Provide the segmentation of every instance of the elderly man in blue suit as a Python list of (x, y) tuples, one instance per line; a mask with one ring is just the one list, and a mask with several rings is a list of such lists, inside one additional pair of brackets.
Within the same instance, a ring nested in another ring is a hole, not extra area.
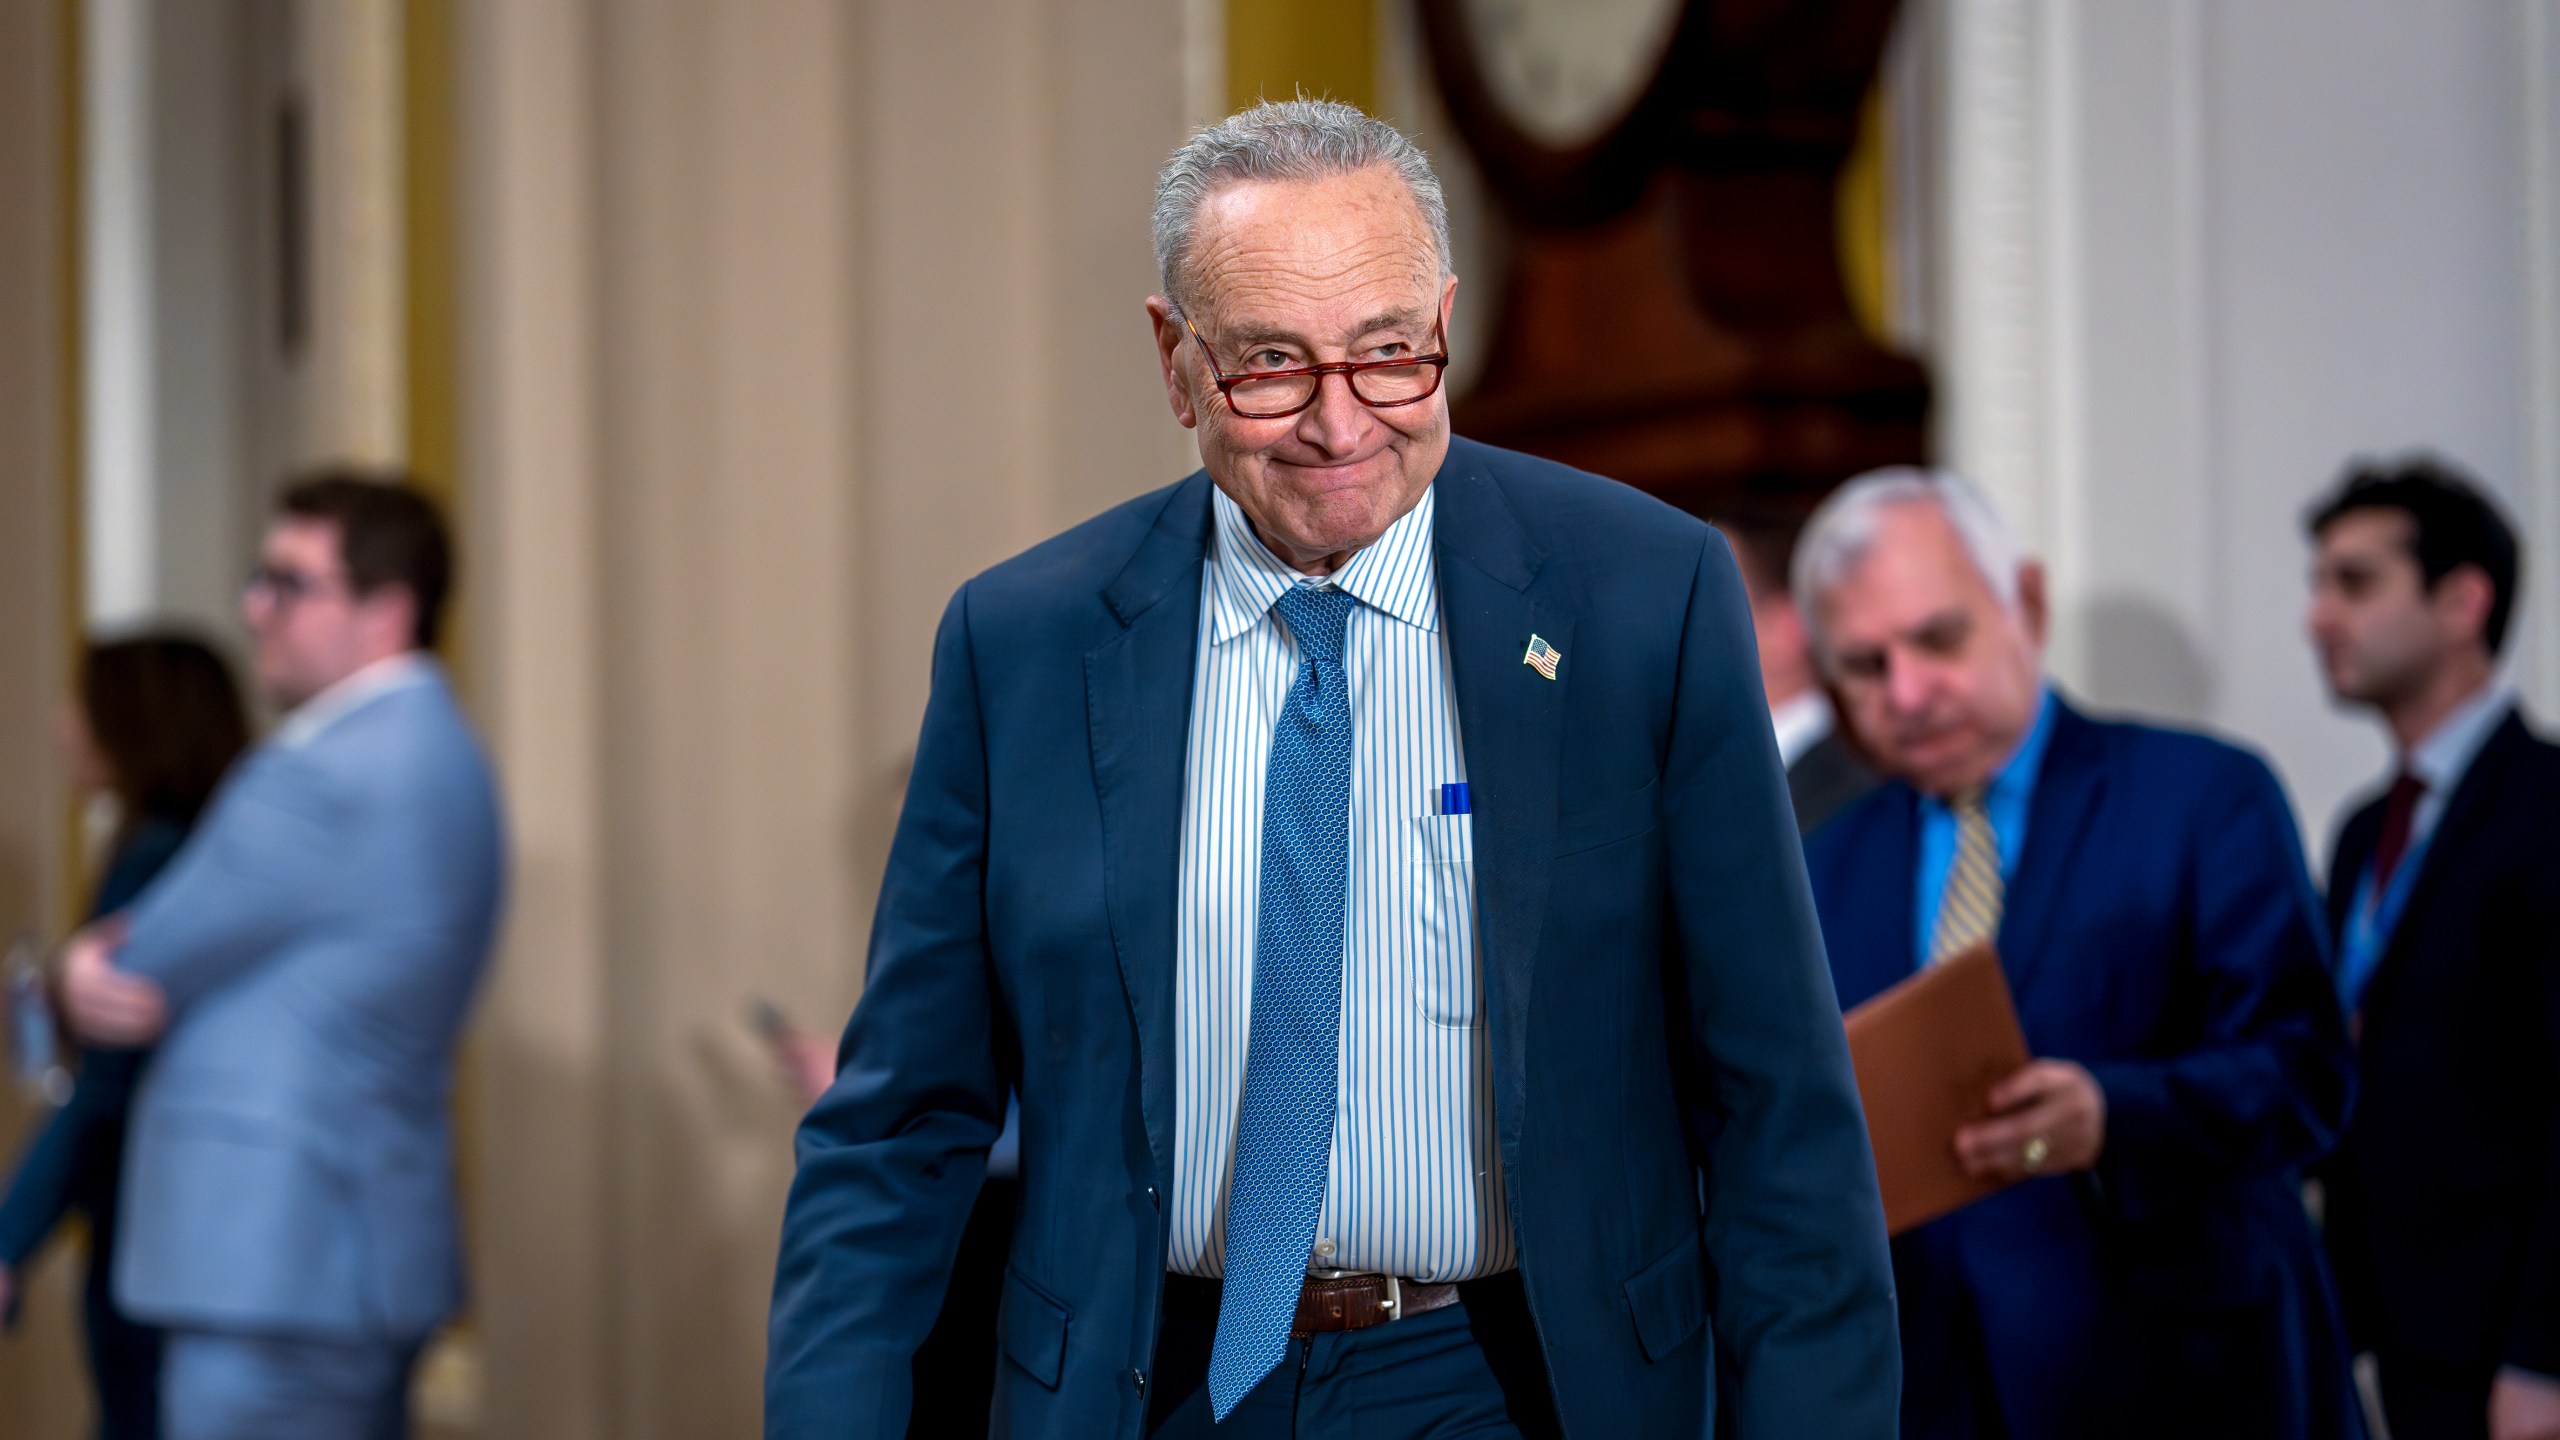
[(451, 568), (445, 531), (433, 508), (411, 488), (334, 474), (288, 488), (244, 602), (263, 686), (288, 715), (276, 735), (241, 765), (178, 858), (122, 928), (81, 937), (65, 963), (66, 1005), (77, 1028), (98, 1044), (160, 1043), (130, 1120), (115, 1295), (124, 1310), (169, 1329), (162, 1389), (169, 1440), (386, 1440), (404, 1433), (407, 1371), (426, 1335), (458, 1306), (462, 1281), (448, 1114), (455, 1043), (489, 950), (501, 892), (501, 818), (487, 766), (427, 648), (434, 638)]
[(2349, 1098), (2349, 1051), (2326, 971), (2320, 915), (2288, 804), (2269, 768), (2254, 755), (2199, 735), (2085, 717), (2042, 678), (2043, 579), (1978, 492), (1952, 473), (1901, 469), (1861, 476), (1834, 495), (1810, 522), (1795, 563), (1817, 650), (1866, 748), (1894, 778), (1810, 837), (1807, 856), (1841, 1000), (1851, 1005), (1970, 945), (1995, 940), (2035, 1061), (1990, 1091), (1991, 1117), (1955, 1137), (1962, 1165), (2013, 1187), (1895, 1241), (1908, 1372), (1903, 1434), (1917, 1438), (2337, 1437), (2357, 1425), (2331, 1292), (2299, 1191), (2300, 1170), (2335, 1143)]
[(1164, 292), (1147, 302), (1170, 406), (1198, 435), (1205, 471), (1128, 503), (967, 583), (934, 645), (932, 692), (838, 1080), (803, 1125), (772, 1310), (765, 1433), (780, 1440), (886, 1440), (908, 1424), (911, 1357), (933, 1320), (1010, 1088), (1020, 1095), (1020, 1203), (1002, 1305), (995, 1433), (1016, 1436), (1733, 1436), (1881, 1440), (1891, 1432), (1898, 1368), (1881, 1208), (1731, 559), (1712, 530), (1618, 484), (1452, 438), (1439, 381), (1452, 292), (1439, 183), (1409, 140), (1346, 105), (1285, 101), (1200, 133), (1164, 169), (1154, 223)]

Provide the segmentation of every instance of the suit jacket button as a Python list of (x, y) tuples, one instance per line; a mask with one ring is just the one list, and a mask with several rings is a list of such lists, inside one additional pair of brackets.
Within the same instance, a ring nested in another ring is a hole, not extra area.
[(1131, 1375), (1136, 1393), (1141, 1396), (1145, 1393), (1147, 1378), (1143, 1370), (1132, 1370)]
[(1161, 1202), (1158, 1187), (1150, 1186), (1145, 1189), (1146, 1198), (1154, 1205), (1160, 1208)]

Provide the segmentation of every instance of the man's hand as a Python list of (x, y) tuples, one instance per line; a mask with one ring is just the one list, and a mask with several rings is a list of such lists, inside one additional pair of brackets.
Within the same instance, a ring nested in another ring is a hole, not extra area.
[(130, 1048), (151, 1044), (165, 1031), (169, 1014), (165, 995), (156, 983), (115, 969), (111, 954), (124, 937), (121, 923), (111, 919), (78, 932), (67, 946), (61, 981), (63, 1006), (69, 1027), (85, 1042), (111, 1047)]
[(771, 1043), (786, 1082), (804, 1106), (814, 1105), (831, 1087), (837, 1076), (837, 1050), (834, 1042), (794, 1027), (772, 1034)]
[(2094, 1167), (2104, 1147), (2105, 1099), (2094, 1077), (2077, 1063), (2037, 1059), (1993, 1087), (1988, 1098), (1992, 1117), (1960, 1129), (1955, 1141), (1959, 1161), (1968, 1175), (2009, 1183), (2039, 1175), (2075, 1172)]
[(2560, 1379), (2510, 1366), (2500, 1369), (2494, 1380), (2490, 1398), (2488, 1428), (2491, 1440), (2560, 1440)]

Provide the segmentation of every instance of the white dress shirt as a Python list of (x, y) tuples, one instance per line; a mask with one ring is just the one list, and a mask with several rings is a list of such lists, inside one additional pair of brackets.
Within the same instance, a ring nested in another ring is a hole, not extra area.
[(272, 740), (279, 748), (291, 749), (306, 745), (336, 722), (374, 699), (430, 681), (435, 673), (434, 662), (422, 651), (410, 650), (372, 662), (335, 683), (290, 712), (279, 725)]
[[(1353, 727), (1338, 1106), (1311, 1268), (1384, 1272), (1432, 1282), (1479, 1277), (1517, 1264), (1494, 1127), (1482, 969), (1476, 940), (1471, 816), (1444, 814), (1442, 786), (1467, 780), (1432, 552), (1433, 493), (1427, 490), (1416, 507), (1325, 582), (1356, 597), (1344, 649)], [(1306, 580), (1263, 547), (1239, 507), (1220, 491), (1204, 582), (1188, 747), (1181, 856), (1177, 961), (1177, 1108), (1169, 1267), (1182, 1274), (1221, 1274), (1225, 1215), (1249, 1036), (1265, 778), (1275, 721), (1298, 669), (1298, 649), (1269, 607), (1290, 586)]]
[(1826, 694), (1816, 686), (1770, 708), (1770, 715), (1783, 766), (1789, 768), (1831, 733), (1835, 723), (1834, 712)]

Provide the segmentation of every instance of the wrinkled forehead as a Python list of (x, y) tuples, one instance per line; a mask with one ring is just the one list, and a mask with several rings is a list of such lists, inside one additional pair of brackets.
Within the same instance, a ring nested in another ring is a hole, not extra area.
[(1348, 174), (1301, 180), (1252, 180), (1230, 183), (1204, 198), (1196, 217), (1189, 260), (1189, 286), (1194, 308), (1220, 323), (1250, 320), (1266, 324), (1341, 325), (1391, 315), (1427, 324), (1437, 310), (1442, 268), (1433, 233), (1407, 187), (1389, 168), (1375, 167)]

